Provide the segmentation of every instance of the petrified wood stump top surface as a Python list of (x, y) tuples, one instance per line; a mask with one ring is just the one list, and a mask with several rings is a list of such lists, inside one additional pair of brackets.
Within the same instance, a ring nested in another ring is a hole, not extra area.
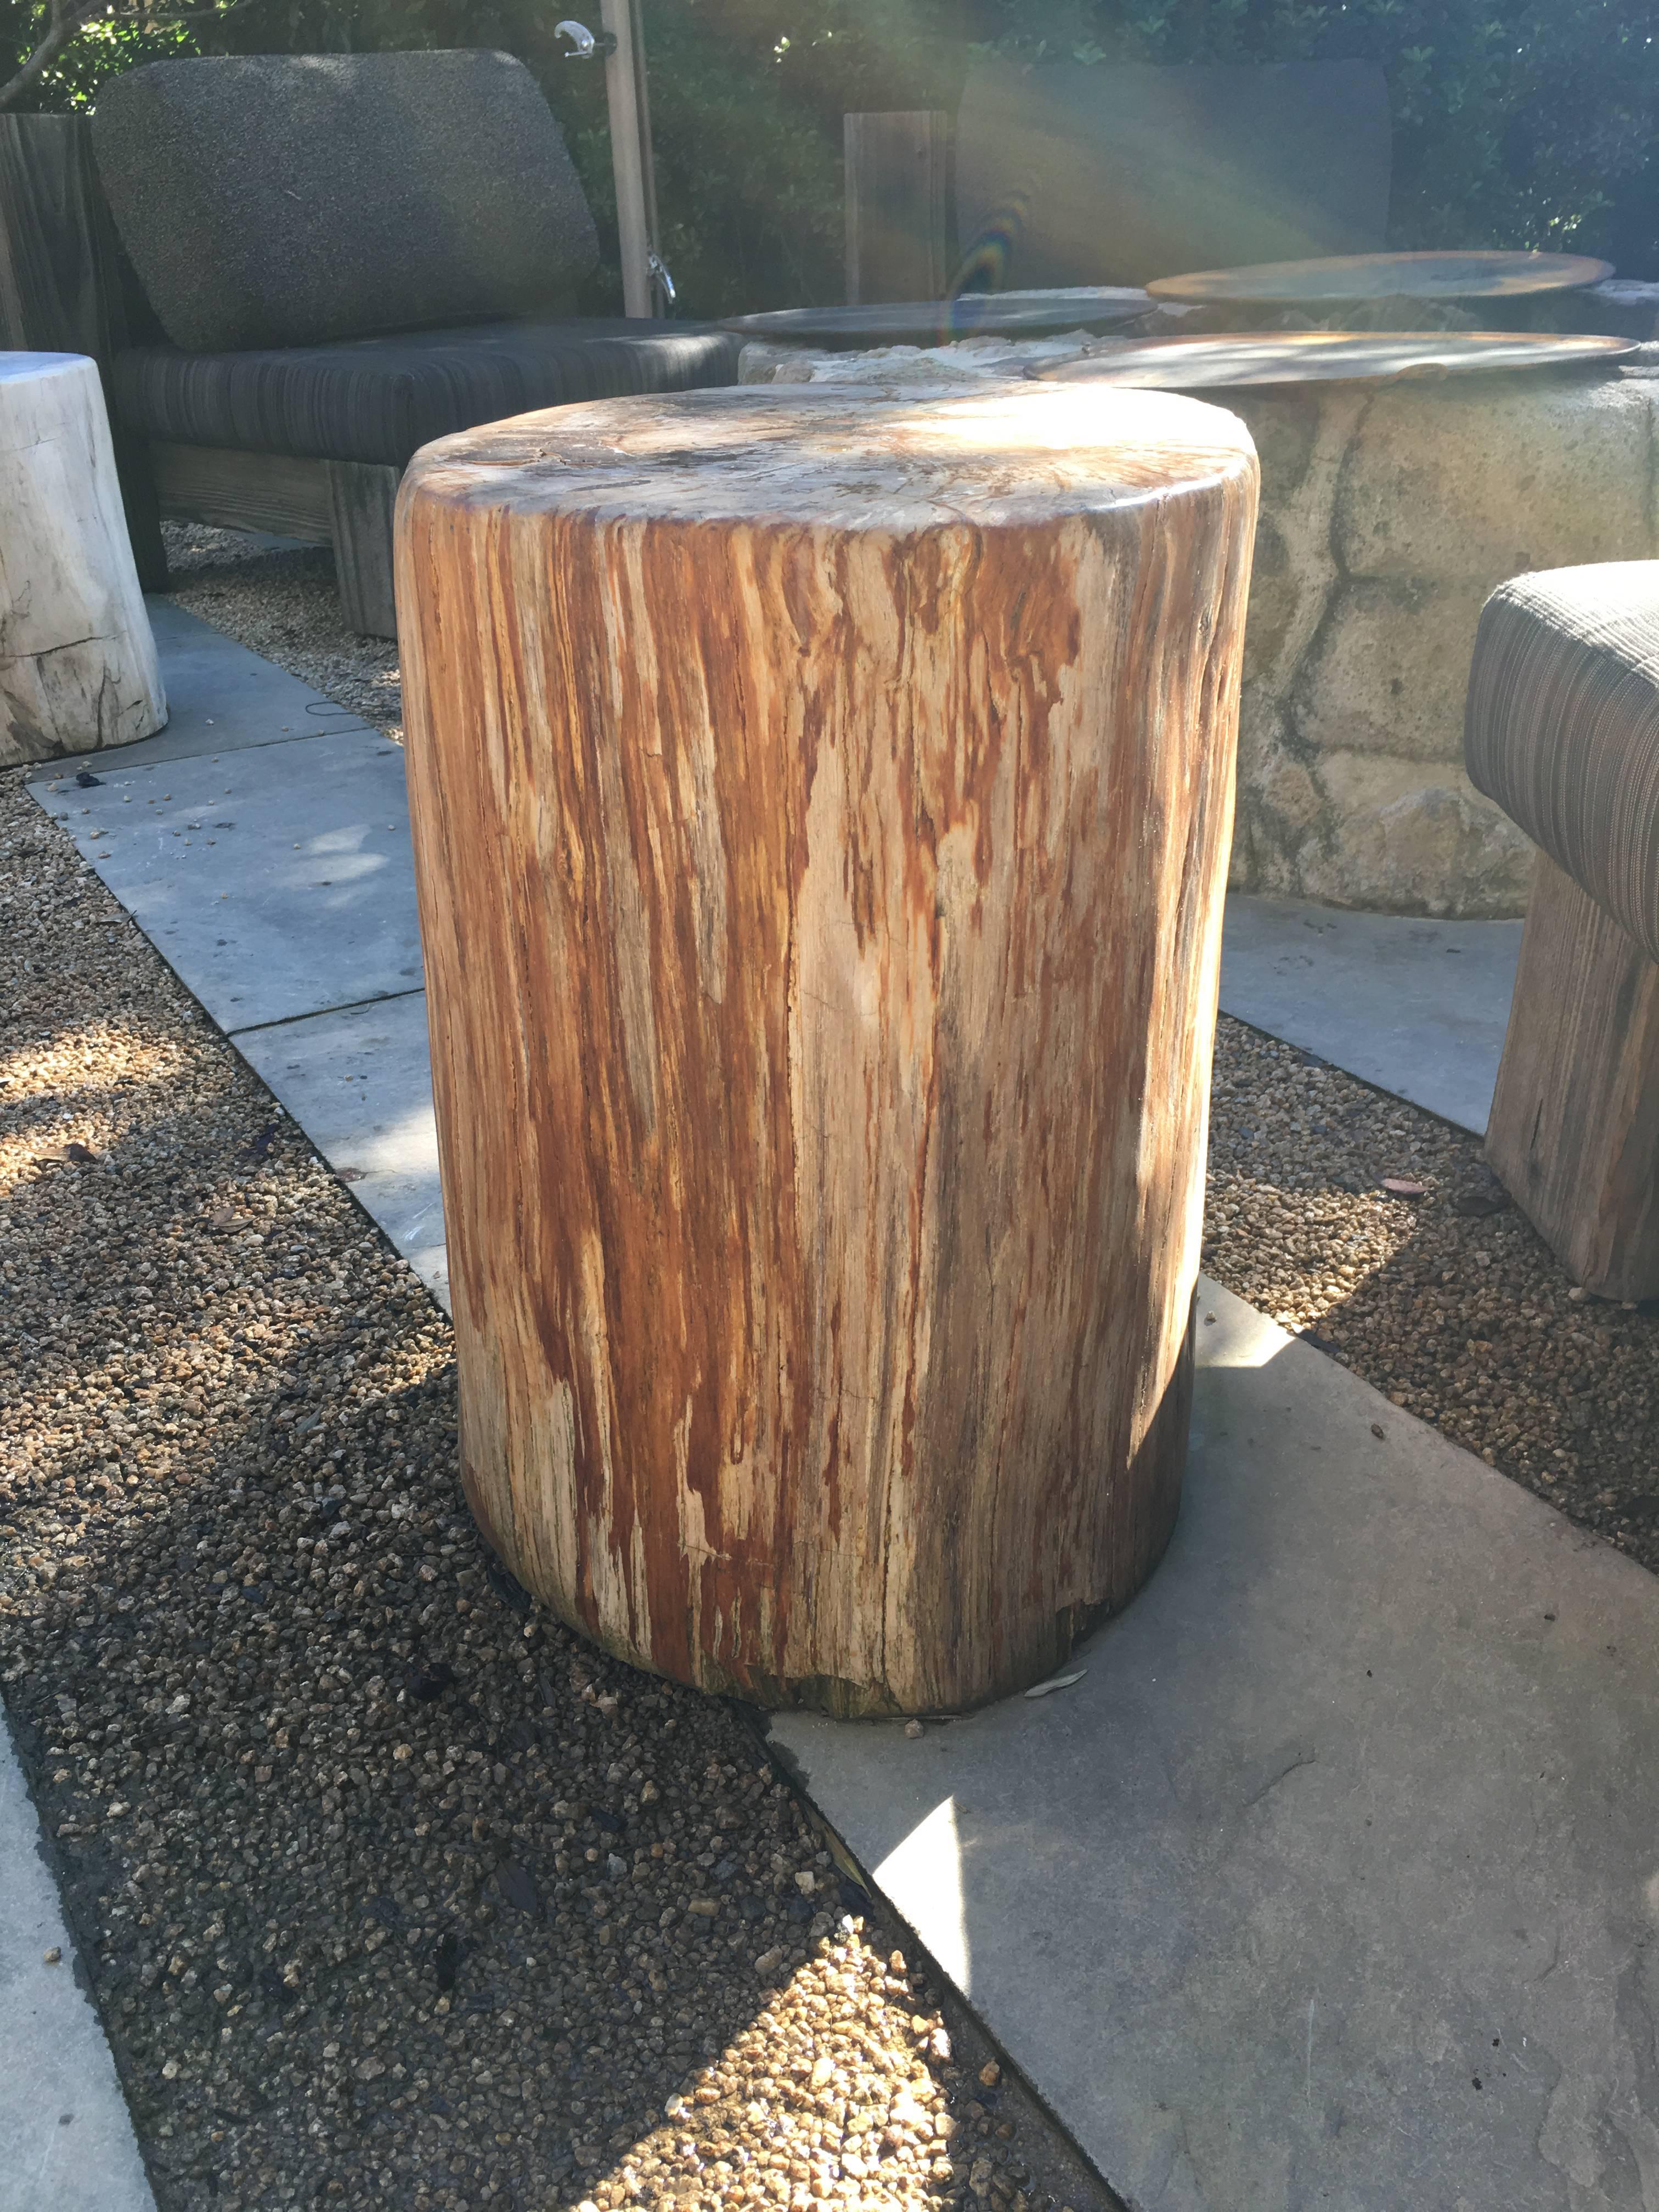
[(946, 524), (1001, 526), (1024, 520), (1043, 522), (1199, 484), (1237, 468), (1250, 443), (1239, 424), (1222, 413), (1175, 396), (1066, 393), (1012, 380), (945, 398), (824, 392), (798, 386), (730, 388), (549, 410), (461, 433), (427, 447), (410, 471), (409, 497), (515, 513), (584, 512), (598, 519), (749, 522), (855, 532), (900, 532)]
[(1185, 1452), (1205, 1118), (1256, 471), (1249, 436), (1232, 416), (1175, 396), (997, 384), (929, 400), (750, 387), (565, 409), (469, 432), (417, 455), (400, 499), (398, 580), (414, 829), (456, 1331), (465, 1485), (481, 1525), (521, 1581), (610, 1650), (705, 1687), (851, 1713), (963, 1707), (1030, 1684), (1152, 1571), (1173, 1525)]

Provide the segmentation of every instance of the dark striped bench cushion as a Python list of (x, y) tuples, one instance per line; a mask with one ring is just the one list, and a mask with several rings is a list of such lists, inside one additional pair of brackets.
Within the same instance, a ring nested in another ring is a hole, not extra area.
[(437, 437), (528, 410), (591, 399), (735, 384), (741, 339), (717, 331), (666, 322), (590, 319), (526, 324), (483, 325), (314, 347), (207, 355), (146, 347), (118, 355), (112, 368), (115, 410), (120, 425), (147, 438), (235, 450), (404, 465), (419, 447)]
[(1466, 715), (1465, 752), (1469, 776), (1655, 959), (1659, 961), (1659, 561), (1589, 565), (1523, 575), (1498, 588), (1482, 610), (1474, 650)]

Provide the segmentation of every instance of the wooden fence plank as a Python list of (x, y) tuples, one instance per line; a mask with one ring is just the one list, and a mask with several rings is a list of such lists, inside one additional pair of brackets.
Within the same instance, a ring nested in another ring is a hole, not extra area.
[(937, 111), (848, 113), (844, 116), (847, 299), (849, 304), (941, 299), (953, 274), (950, 238), (951, 118)]

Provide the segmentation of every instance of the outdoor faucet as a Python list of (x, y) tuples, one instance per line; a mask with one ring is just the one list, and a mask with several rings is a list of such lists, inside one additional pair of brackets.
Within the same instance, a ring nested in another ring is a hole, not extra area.
[(573, 52), (567, 58), (588, 59), (598, 54), (607, 58), (617, 51), (617, 40), (614, 33), (603, 31), (596, 35), (582, 23), (572, 18), (560, 21), (555, 27), (555, 37), (568, 37), (572, 41)]
[(655, 249), (652, 247), (647, 253), (647, 266), (650, 276), (660, 287), (665, 295), (667, 306), (672, 308), (677, 302), (677, 290), (667, 266)]

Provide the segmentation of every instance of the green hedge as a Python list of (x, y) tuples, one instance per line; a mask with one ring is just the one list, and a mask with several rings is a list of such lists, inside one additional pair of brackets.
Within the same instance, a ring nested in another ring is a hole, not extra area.
[[(972, 51), (1091, 62), (1371, 57), (1387, 68), (1396, 125), (1393, 235), (1401, 246), (1510, 245), (1609, 252), (1627, 274), (1659, 275), (1659, 210), (1650, 155), (1659, 123), (1659, 67), (1645, 9), (1628, 0), (644, 0), (664, 247), (690, 313), (838, 299), (842, 285), (841, 115), (848, 109), (954, 105)], [(604, 229), (613, 224), (602, 70), (568, 60), (551, 34), (559, 0), (244, 0), (226, 17), (123, 42), (109, 33), (82, 43), (48, 94), (49, 105), (86, 97), (102, 72), (188, 36), (212, 49), (302, 51), (447, 44), (497, 45), (524, 57), (562, 118)], [(0, 0), (0, 42), (16, 45), (36, 9), (27, 0)], [(616, 305), (618, 286), (609, 270), (592, 286), (591, 307)]]
[[(1387, 70), (1395, 125), (1392, 242), (1405, 249), (1483, 246), (1600, 251), (1642, 197), (1659, 110), (1659, 70), (1650, 9), (1632, 0), (1344, 0), (1334, 8), (1302, 0), (1060, 0), (1053, 6), (1021, 0), (986, 0), (994, 42), (1004, 51), (1085, 59), (1133, 58), (1159, 62), (1373, 58)], [(1643, 241), (1647, 265), (1639, 273), (1654, 274), (1652, 239)]]

